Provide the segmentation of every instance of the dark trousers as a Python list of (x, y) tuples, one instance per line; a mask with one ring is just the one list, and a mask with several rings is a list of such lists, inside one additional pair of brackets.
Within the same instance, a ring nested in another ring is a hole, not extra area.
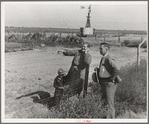
[(107, 78), (108, 79), (103, 79), (103, 78), (98, 81), (100, 81), (102, 96), (102, 100), (105, 100), (107, 105), (108, 109), (106, 113), (106, 117), (109, 118), (115, 118), (115, 114), (114, 101), (115, 92), (117, 88), (117, 84), (114, 84), (111, 80)]
[(55, 89), (54, 98), (55, 96), (55, 104), (59, 104), (61, 99), (63, 95), (63, 90), (59, 89)]
[[(84, 85), (88, 83), (85, 82), (88, 81), (88, 77), (86, 75), (86, 68), (85, 68), (81, 70), (82, 69), (75, 70), (74, 66), (71, 66), (71, 67), (67, 75), (69, 78), (66, 82), (70, 82), (80, 78), (81, 79), (82, 79), (83, 84), (82, 84), (81, 88), (82, 86), (81, 91), (78, 91), (78, 96), (80, 96), (80, 95), (84, 97), (87, 92), (87, 88), (85, 88), (84, 89)], [(85, 86), (87, 87), (87, 85)]]

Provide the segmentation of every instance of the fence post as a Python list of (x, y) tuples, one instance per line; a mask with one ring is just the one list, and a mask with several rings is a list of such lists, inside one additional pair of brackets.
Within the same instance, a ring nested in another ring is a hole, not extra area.
[(139, 56), (140, 52), (140, 48), (138, 44), (137, 51), (137, 64), (139, 67), (140, 63), (140, 54)]
[(140, 66), (140, 49), (141, 45), (145, 42), (145, 39), (138, 45), (137, 50), (137, 65)]
[(120, 42), (120, 36), (118, 36), (118, 42)]

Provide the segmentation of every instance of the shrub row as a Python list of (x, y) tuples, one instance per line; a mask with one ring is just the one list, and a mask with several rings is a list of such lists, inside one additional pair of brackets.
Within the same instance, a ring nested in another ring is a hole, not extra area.
[[(122, 44), (129, 47), (138, 47), (139, 43), (141, 43), (141, 41), (137, 40), (124, 40), (124, 42)], [(147, 41), (145, 41), (142, 45), (141, 47), (144, 48), (148, 47), (147, 46)]]
[(77, 36), (73, 36), (72, 34), (72, 36), (68, 35), (67, 37), (60, 37), (57, 35), (54, 34), (49, 37), (45, 39), (47, 40), (44, 42), (46, 45), (72, 45), (83, 44), (84, 42), (82, 38)]
[[(10, 43), (21, 43), (30, 47), (33, 48), (37, 46), (42, 46), (41, 44), (48, 46), (57, 46), (62, 45), (66, 47), (72, 47), (76, 46), (77, 47), (81, 47), (81, 46), (84, 42), (84, 41), (81, 37), (70, 35), (72, 36), (68, 35), (67, 37), (60, 37), (57, 35), (54, 34), (44, 40), (31, 40), (27, 39), (21, 40), (16, 40), (12, 39), (8, 41), (6, 39), (6, 43), (10, 42), (8, 43), (12, 44)], [(8, 49), (4, 52), (8, 52), (9, 51), (9, 47)], [(18, 46), (13, 46), (16, 47)], [(22, 48), (21, 46), (20, 48)]]

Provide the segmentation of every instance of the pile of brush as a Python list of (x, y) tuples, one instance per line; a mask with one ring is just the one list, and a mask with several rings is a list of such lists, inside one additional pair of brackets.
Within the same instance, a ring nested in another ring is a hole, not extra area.
[(47, 45), (77, 45), (85, 43), (84, 42), (84, 40), (80, 37), (72, 35), (67, 35), (66, 37), (62, 37), (58, 35), (52, 34), (51, 36), (46, 38), (45, 43)]

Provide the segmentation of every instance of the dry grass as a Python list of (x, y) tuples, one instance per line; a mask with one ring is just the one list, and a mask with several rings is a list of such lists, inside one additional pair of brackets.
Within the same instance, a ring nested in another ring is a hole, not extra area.
[(34, 49), (26, 44), (14, 42), (5, 42), (5, 53), (9, 52), (13, 52), (22, 51), (32, 50)]
[(147, 119), (147, 112), (145, 112), (137, 113), (137, 114), (130, 110), (126, 110), (120, 115), (116, 117), (119, 119)]
[[(131, 118), (135, 118), (146, 119), (147, 117), (147, 112), (146, 114), (147, 108), (147, 92), (146, 67), (146, 62), (147, 61), (143, 60), (140, 67), (136, 69), (136, 65), (135, 63), (131, 65), (127, 66), (121, 68), (121, 73), (120, 75), (123, 80), (123, 82), (122, 83), (118, 85), (118, 88), (116, 92), (116, 100), (115, 104), (116, 112), (116, 118), (126, 119)], [(73, 105), (70, 100), (66, 103), (68, 104), (64, 104), (60, 107), (65, 109), (58, 109), (57, 112), (58, 112), (57, 117), (62, 118), (102, 118), (104, 113), (104, 108), (100, 106), (102, 104), (100, 100), (101, 96), (100, 91), (100, 87), (98, 84), (94, 83), (90, 83), (91, 91), (91, 93), (86, 96), (85, 99), (81, 99)]]
[(147, 65), (146, 60), (142, 60), (141, 63), (140, 67), (137, 67), (135, 62), (134, 64), (125, 66), (121, 68), (121, 72), (120, 75), (123, 80), (123, 82), (121, 84), (120, 83), (116, 92), (116, 100), (117, 104), (119, 104), (122, 106), (117, 106), (118, 112), (117, 114), (121, 112), (123, 110), (131, 110), (136, 114), (144, 112), (148, 111), (147, 110)]

